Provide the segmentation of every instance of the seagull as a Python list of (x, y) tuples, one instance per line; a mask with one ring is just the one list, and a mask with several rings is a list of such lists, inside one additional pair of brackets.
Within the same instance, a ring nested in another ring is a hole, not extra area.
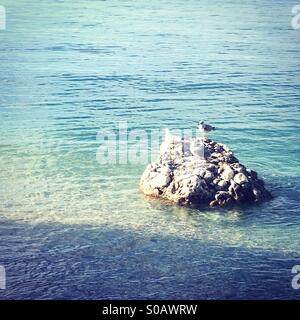
[(181, 137), (177, 136), (171, 134), (170, 130), (167, 128), (163, 130), (165, 131), (165, 139), (163, 143), (161, 144), (160, 149), (160, 153), (161, 155), (168, 151), (171, 144), (175, 144), (180, 142), (182, 141)]
[(204, 134), (204, 137), (209, 133), (216, 130), (216, 128), (208, 124), (205, 124), (204, 121), (199, 121), (198, 126), (199, 131)]
[(165, 130), (165, 142), (168, 144), (174, 143), (178, 143), (178, 142), (182, 141), (181, 137), (177, 136), (171, 134), (170, 130), (167, 127)]
[(204, 158), (204, 147), (203, 142), (195, 141), (197, 140), (192, 140), (190, 146), (190, 150), (192, 154), (192, 155), (202, 158)]

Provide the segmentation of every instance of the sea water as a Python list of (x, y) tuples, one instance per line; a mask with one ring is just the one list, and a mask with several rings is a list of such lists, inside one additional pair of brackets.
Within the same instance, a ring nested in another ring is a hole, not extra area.
[[(300, 31), (291, 27), (293, 1), (208, 1), (184, 0), (168, 1), (103, 1), (81, 0), (72, 1), (0, 0), (6, 11), (6, 30), (0, 30), (0, 264), (6, 269), (6, 290), (0, 290), (0, 299), (29, 298), (56, 299), (135, 299), (140, 298), (209, 299), (300, 298), (300, 291), (292, 288), (292, 267), (300, 263), (299, 142), (300, 136)], [(117, 128), (119, 121), (126, 121), (129, 130), (190, 129), (201, 119), (217, 127), (213, 139), (229, 145), (241, 162), (259, 173), (274, 196), (272, 200), (261, 205), (236, 207), (231, 209), (194, 209), (175, 206), (144, 198), (137, 187), (146, 163), (132, 163), (101, 165), (96, 157), (99, 144), (97, 133)]]

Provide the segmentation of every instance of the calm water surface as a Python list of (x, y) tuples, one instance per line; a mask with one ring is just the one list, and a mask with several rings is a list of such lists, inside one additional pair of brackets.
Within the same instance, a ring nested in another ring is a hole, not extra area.
[[(0, 299), (22, 298), (59, 299), (140, 298), (209, 299), (300, 298), (300, 292), (291, 288), (291, 268), (300, 262), (300, 190), (299, 164), (300, 148), (300, 31), (292, 29), (290, 24), (293, 1), (195, 1), (105, 1), (79, 0), (73, 1), (1, 0), (7, 11), (7, 30), (0, 32), (0, 262), (6, 268), (7, 290), (0, 290)], [(102, 166), (96, 161), (97, 131), (116, 127), (118, 121), (128, 121), (129, 129), (191, 128), (197, 119), (205, 119), (219, 128), (213, 138), (229, 145), (244, 164), (259, 172), (274, 195), (274, 199), (260, 206), (235, 208), (230, 210), (198, 210), (166, 205), (154, 200), (148, 201), (138, 192), (138, 182), (145, 165)]]

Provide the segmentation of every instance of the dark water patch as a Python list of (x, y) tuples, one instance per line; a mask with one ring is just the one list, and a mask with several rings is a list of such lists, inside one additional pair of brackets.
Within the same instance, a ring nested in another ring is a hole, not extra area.
[(291, 269), (299, 260), (270, 251), (255, 249), (251, 250), (236, 246), (221, 245), (201, 241), (157, 234), (147, 234), (135, 231), (115, 229), (108, 226), (43, 224), (29, 225), (1, 220), (2, 237), (5, 236), (5, 242), (1, 241), (1, 264), (5, 266), (7, 274), (7, 289), (0, 292), (0, 299), (154, 299), (300, 299), (299, 292), (291, 288)]

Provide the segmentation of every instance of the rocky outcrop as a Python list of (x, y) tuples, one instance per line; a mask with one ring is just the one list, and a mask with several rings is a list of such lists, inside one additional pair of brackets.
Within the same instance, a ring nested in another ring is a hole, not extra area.
[(147, 195), (162, 198), (182, 205), (201, 204), (215, 206), (224, 206), (236, 203), (257, 203), (268, 199), (272, 196), (265, 187), (262, 179), (259, 179), (257, 173), (247, 168), (236, 158), (231, 150), (227, 146), (205, 138), (196, 139), (174, 140), (168, 143), (164, 142), (161, 148), (161, 153), (159, 159), (152, 164), (148, 165), (141, 178), (140, 184), (140, 188), (143, 193)]

